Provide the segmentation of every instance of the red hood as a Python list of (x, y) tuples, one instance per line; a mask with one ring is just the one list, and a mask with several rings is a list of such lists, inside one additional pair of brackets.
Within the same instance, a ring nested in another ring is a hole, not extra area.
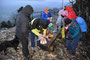
[(72, 10), (74, 9), (69, 6), (67, 6), (66, 9), (68, 11), (74, 11)]

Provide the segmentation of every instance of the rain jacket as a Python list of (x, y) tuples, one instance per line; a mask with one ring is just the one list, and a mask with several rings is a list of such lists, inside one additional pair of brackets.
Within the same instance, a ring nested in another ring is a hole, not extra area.
[(46, 7), (42, 13), (42, 14), (41, 18), (47, 20), (49, 23), (50, 21), (49, 22), (48, 17), (52, 17), (51, 13), (49, 12), (50, 13), (46, 12)]
[(77, 17), (75, 11), (73, 10), (74, 9), (69, 6), (67, 6), (66, 9), (68, 12), (68, 18), (71, 19), (75, 19), (75, 21)]
[[(39, 36), (41, 31), (42, 34), (46, 35), (46, 33), (47, 29), (45, 28), (47, 28), (49, 23), (47, 23), (49, 22), (43, 19), (33, 19), (31, 22), (31, 27), (32, 25), (31, 32), (32, 32), (36, 35)], [(44, 29), (41, 29), (42, 26)], [(44, 33), (42, 33), (42, 32), (43, 32)]]
[[(70, 36), (74, 39), (78, 39), (82, 38), (82, 33), (79, 32), (81, 31), (79, 25), (77, 24), (79, 23), (75, 24), (76, 23), (76, 22), (73, 18), (72, 20), (72, 24), (71, 25), (67, 30), (69, 30), (69, 32), (70, 32), (68, 36)], [(76, 25), (74, 27), (74, 24)]]
[(21, 39), (22, 38), (24, 38), (28, 37), (29, 24), (30, 15), (33, 13), (33, 8), (29, 5), (27, 5), (23, 10), (22, 9), (20, 13), (19, 11), (19, 13), (16, 20), (16, 36)]

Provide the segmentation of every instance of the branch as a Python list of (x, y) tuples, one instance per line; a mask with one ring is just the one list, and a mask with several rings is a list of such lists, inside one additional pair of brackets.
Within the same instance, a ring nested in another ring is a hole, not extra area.
[(71, 2), (70, 0), (68, 1), (71, 3), (75, 2), (73, 1)]

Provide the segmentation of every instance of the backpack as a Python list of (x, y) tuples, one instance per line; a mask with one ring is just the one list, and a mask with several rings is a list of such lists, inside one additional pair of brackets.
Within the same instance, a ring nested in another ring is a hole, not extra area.
[(79, 25), (79, 26), (81, 30), (81, 32), (87, 32), (87, 25), (85, 21), (82, 17), (77, 17), (76, 20)]

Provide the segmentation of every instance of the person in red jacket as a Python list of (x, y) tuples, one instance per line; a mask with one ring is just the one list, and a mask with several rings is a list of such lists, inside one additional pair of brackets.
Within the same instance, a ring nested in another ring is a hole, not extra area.
[(68, 12), (68, 18), (71, 19), (75, 19), (75, 21), (77, 17), (75, 11), (73, 10), (74, 9), (69, 6), (67, 6), (66, 9)]

